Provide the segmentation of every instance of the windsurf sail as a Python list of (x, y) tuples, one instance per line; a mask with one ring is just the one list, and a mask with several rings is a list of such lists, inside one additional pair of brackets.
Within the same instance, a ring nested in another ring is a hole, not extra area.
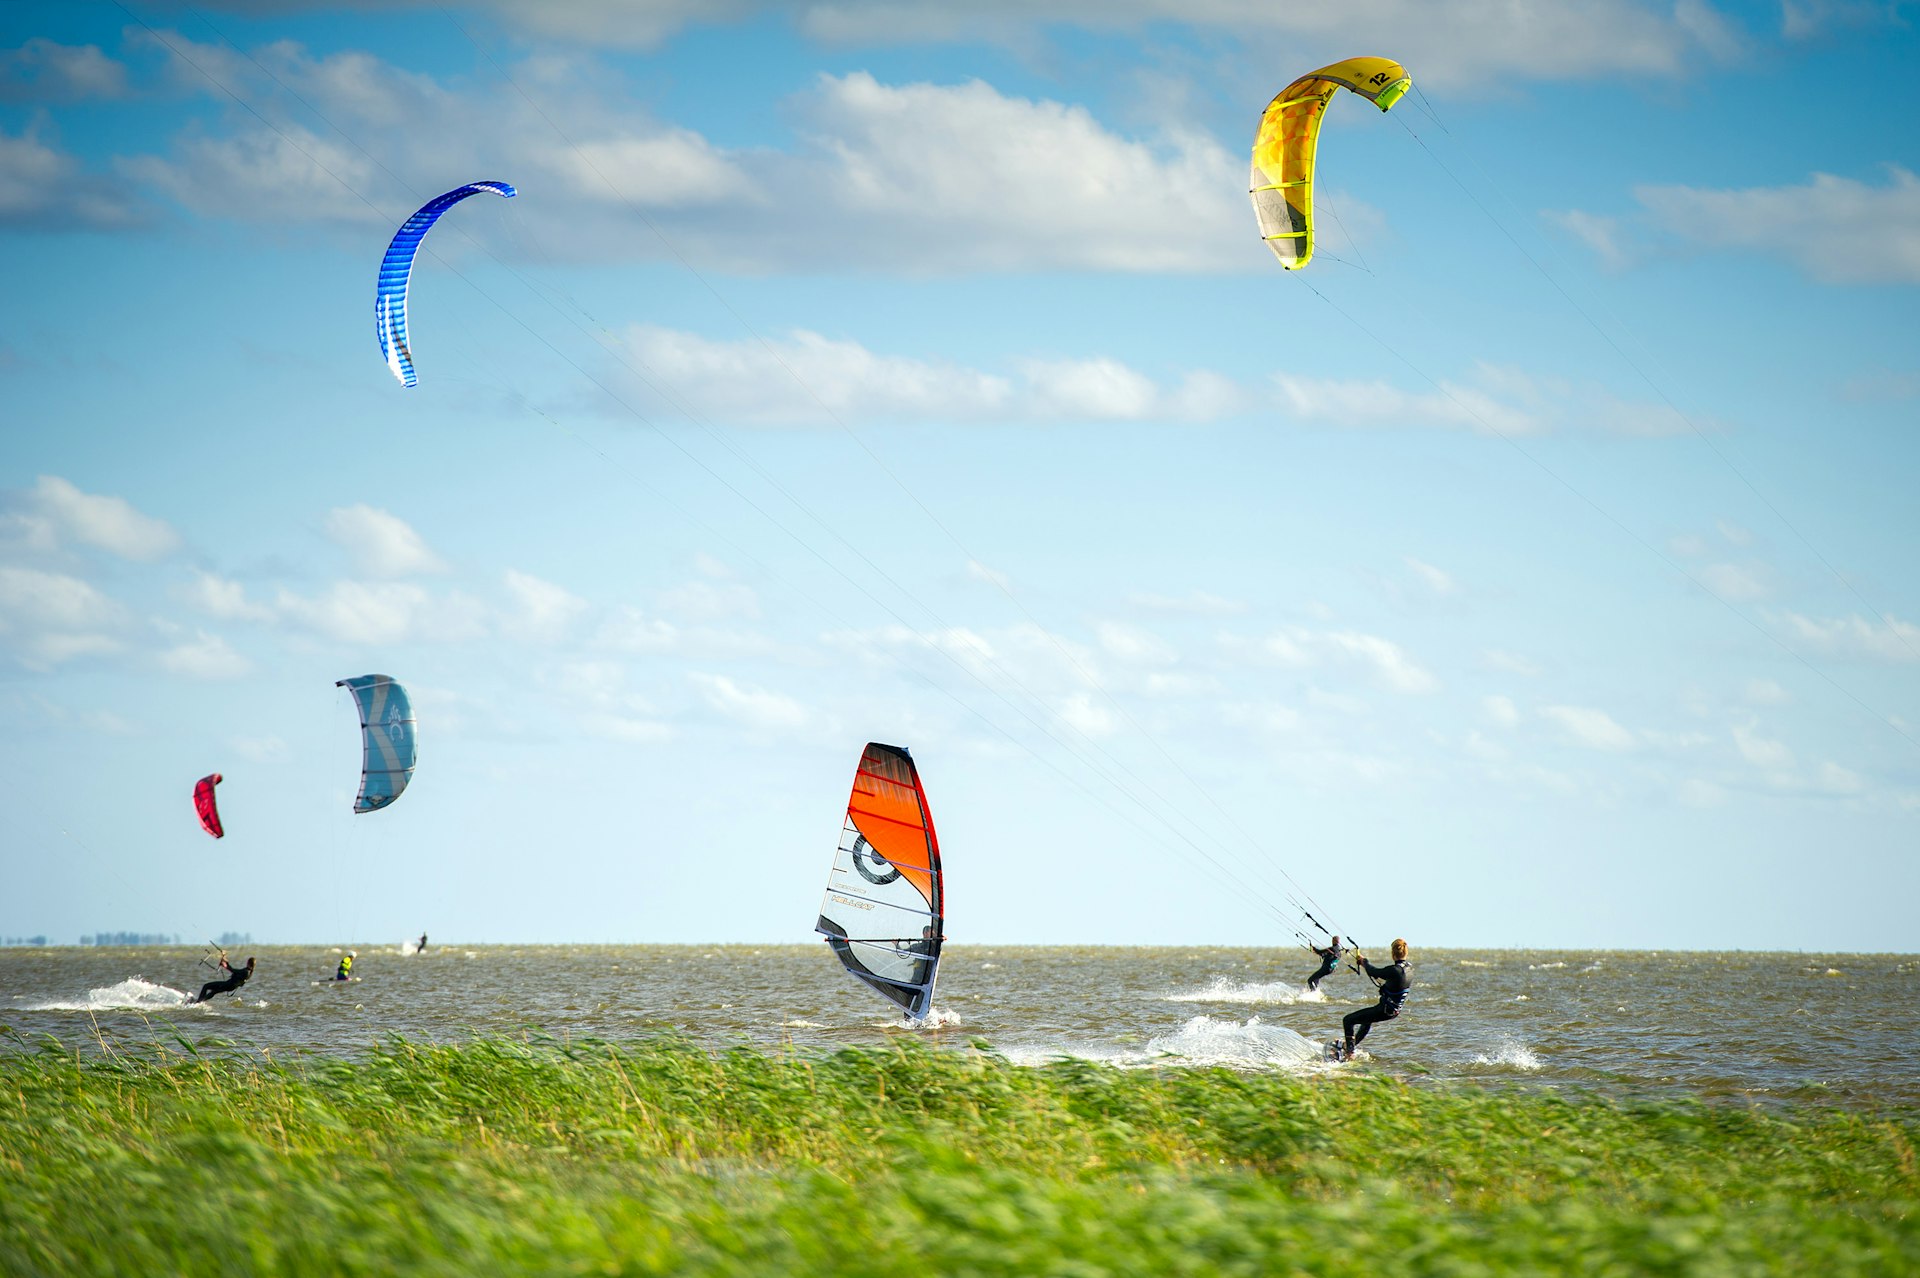
[(407, 787), (416, 764), (416, 724), (405, 688), (386, 675), (372, 674), (338, 681), (335, 685), (348, 688), (358, 707), (363, 733), (363, 771), (360, 789), (354, 805), (355, 813), (371, 812), (389, 806)]
[(224, 836), (223, 826), (217, 807), (215, 788), (224, 779), (220, 773), (214, 773), (201, 778), (194, 787), (194, 804), (202, 827), (208, 834), (217, 839)]
[(849, 972), (916, 1019), (924, 1018), (931, 1008), (944, 934), (944, 896), (938, 842), (916, 766), (906, 748), (870, 742), (860, 760), (816, 928)]

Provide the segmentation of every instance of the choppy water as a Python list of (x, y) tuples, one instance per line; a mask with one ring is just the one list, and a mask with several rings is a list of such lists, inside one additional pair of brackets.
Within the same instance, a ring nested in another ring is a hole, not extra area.
[[(1306, 1046), (1336, 1036), (1342, 1013), (1372, 1001), (1371, 984), (1344, 970), (1311, 996), (1303, 988), (1313, 961), (1281, 950), (949, 946), (931, 1024), (905, 1031), (877, 998), (848, 978), (823, 946), (445, 946), (411, 957), (396, 946), (359, 945), (355, 983), (330, 983), (338, 949), (258, 947), (258, 973), (239, 995), (187, 1007), (183, 999), (211, 976), (195, 948), (0, 949), (0, 1044), (20, 1048), (48, 1036), (75, 1045), (217, 1038), (279, 1054), (354, 1054), (392, 1035), (444, 1044), (480, 1035), (630, 1038), (671, 1028), (704, 1043), (835, 1048), (910, 1031), (956, 1047), (981, 1039), (1019, 1063), (1072, 1055), (1132, 1066), (1177, 1059), (1244, 1069), (1329, 1070)], [(1920, 958), (1909, 956), (1492, 951), (1415, 952), (1415, 989), (1405, 1016), (1374, 1031), (1359, 1067), (1428, 1082), (1477, 1079), (1635, 1095), (1678, 1094), (1871, 1106), (1920, 1104)]]

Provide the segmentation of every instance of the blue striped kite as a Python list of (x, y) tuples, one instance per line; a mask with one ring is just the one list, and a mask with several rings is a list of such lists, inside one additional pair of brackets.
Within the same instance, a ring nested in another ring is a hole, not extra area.
[(390, 370), (405, 387), (415, 387), (417, 380), (407, 342), (406, 313), (408, 287), (415, 257), (423, 237), (446, 210), (470, 196), (486, 191), (513, 198), (516, 189), (506, 182), (484, 181), (471, 183), (438, 196), (419, 209), (396, 231), (380, 266), (376, 297), (376, 326), (382, 354)]

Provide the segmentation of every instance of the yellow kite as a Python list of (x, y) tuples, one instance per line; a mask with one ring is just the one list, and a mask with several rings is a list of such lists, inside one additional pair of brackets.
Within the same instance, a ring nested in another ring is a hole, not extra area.
[(1343, 87), (1373, 102), (1384, 113), (1411, 87), (1411, 79), (1400, 64), (1384, 57), (1355, 57), (1316, 70), (1291, 83), (1271, 101), (1264, 112), (1252, 152), (1250, 192), (1261, 235), (1287, 269), (1305, 267), (1313, 254), (1312, 185), (1317, 140), (1326, 107), (1336, 90)]

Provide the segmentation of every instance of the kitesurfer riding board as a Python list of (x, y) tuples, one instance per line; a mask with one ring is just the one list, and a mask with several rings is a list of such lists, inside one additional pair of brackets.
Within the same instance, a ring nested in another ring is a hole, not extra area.
[(197, 996), (187, 1001), (191, 1004), (207, 1002), (214, 994), (234, 992), (254, 975), (255, 959), (250, 956), (243, 968), (229, 970), (233, 973), (226, 980), (206, 982), (201, 988)]
[(1373, 1023), (1398, 1018), (1411, 984), (1407, 941), (1397, 937), (1391, 944), (1392, 963), (1376, 967), (1356, 948), (1354, 957), (1367, 976), (1375, 981), (1381, 996), (1378, 1004), (1349, 1013), (1343, 1018), (1343, 1041), (1341, 1045), (1344, 1058), (1350, 1059), (1361, 1041), (1365, 1039)]

